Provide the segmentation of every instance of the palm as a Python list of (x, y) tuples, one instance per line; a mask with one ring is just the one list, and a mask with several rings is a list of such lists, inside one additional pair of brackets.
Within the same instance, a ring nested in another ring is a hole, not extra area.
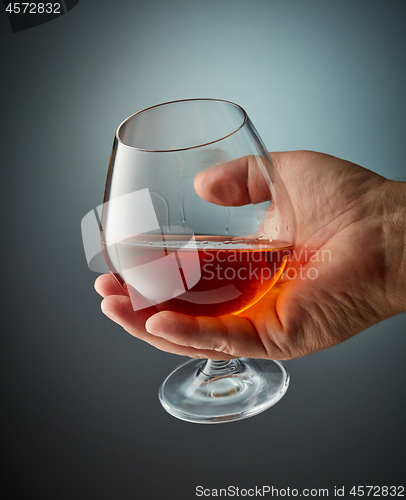
[[(322, 154), (309, 152), (297, 152), (289, 154), (273, 155), (274, 161), (280, 172), (294, 205), (298, 224), (297, 246), (291, 270), (277, 291), (272, 292), (245, 315), (256, 326), (260, 339), (268, 351), (279, 351), (281, 359), (304, 355), (338, 343), (379, 321), (379, 301), (366, 292), (382, 287), (381, 276), (376, 271), (383, 268), (381, 260), (381, 210), (378, 198), (384, 178), (352, 163)], [(273, 316), (268, 313), (271, 307), (274, 312)]]

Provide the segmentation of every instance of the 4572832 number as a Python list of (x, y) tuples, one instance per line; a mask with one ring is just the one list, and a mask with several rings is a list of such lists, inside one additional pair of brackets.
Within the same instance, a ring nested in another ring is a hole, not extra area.
[(349, 494), (355, 497), (363, 497), (361, 496), (370, 497), (404, 497), (405, 487), (403, 486), (359, 486), (357, 487), (353, 486), (350, 491)]
[(16, 2), (12, 3), (9, 3), (6, 8), (6, 12), (10, 13), (19, 14), (62, 14), (61, 9), (61, 3), (58, 2), (54, 3), (25, 3)]

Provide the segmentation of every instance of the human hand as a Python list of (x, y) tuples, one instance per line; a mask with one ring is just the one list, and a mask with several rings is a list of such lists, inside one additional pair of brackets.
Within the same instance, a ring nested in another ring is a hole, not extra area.
[[(404, 183), (395, 183), (352, 163), (319, 153), (307, 152), (271, 153), (274, 164), (282, 178), (295, 208), (298, 229), (297, 242), (291, 268), (295, 273), (288, 272), (284, 279), (257, 303), (237, 316), (207, 317), (194, 318), (165, 310), (156, 314), (150, 310), (134, 311), (130, 300), (111, 275), (103, 275), (96, 280), (95, 288), (104, 298), (101, 310), (130, 333), (160, 349), (182, 355), (220, 360), (241, 357), (273, 359), (289, 359), (306, 355), (339, 343), (385, 318), (406, 310), (405, 296), (406, 266), (404, 257), (406, 196)], [(250, 179), (250, 158), (245, 158), (227, 166), (217, 166), (196, 177), (195, 188), (200, 196), (213, 203), (235, 205), (261, 201), (261, 187)], [(287, 279), (294, 274), (296, 279)]]

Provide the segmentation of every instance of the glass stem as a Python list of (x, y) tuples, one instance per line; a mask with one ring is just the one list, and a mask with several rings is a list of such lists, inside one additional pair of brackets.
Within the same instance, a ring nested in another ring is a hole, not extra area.
[(226, 376), (231, 374), (240, 372), (243, 368), (242, 362), (238, 359), (234, 359), (222, 361), (216, 361), (208, 359), (204, 365), (201, 369), (201, 373), (211, 378)]

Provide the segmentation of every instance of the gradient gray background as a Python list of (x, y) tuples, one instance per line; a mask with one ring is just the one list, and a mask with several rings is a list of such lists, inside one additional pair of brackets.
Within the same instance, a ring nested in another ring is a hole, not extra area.
[(210, 487), (270, 485), (295, 488), (316, 488), (340, 486), (405, 484), (405, 391), (405, 315), (398, 316), (374, 327), (339, 346), (311, 356), (285, 363), (291, 374), (291, 387), (281, 402), (260, 416), (232, 424), (207, 426), (186, 423), (169, 416), (158, 403), (157, 392), (162, 379), (183, 359), (157, 350), (132, 337), (100, 313), (100, 299), (92, 288), (96, 275), (87, 269), (80, 233), (80, 218), (101, 202), (115, 127), (130, 114), (162, 101), (193, 97), (215, 97), (237, 102), (246, 109), (269, 150), (313, 149), (348, 159), (395, 180), (405, 178), (406, 85), (404, 24), (406, 11), (405, 1), (284, 0), (272, 1), (203, 0), (146, 2), (81, 0), (73, 10), (53, 22), (13, 35), (4, 12), (0, 14), (1, 86), (2, 111), (0, 140), (2, 169), (2, 386), (3, 476), (11, 499), (22, 492), (30, 499), (36, 491), (42, 498), (193, 499), (196, 485)]

